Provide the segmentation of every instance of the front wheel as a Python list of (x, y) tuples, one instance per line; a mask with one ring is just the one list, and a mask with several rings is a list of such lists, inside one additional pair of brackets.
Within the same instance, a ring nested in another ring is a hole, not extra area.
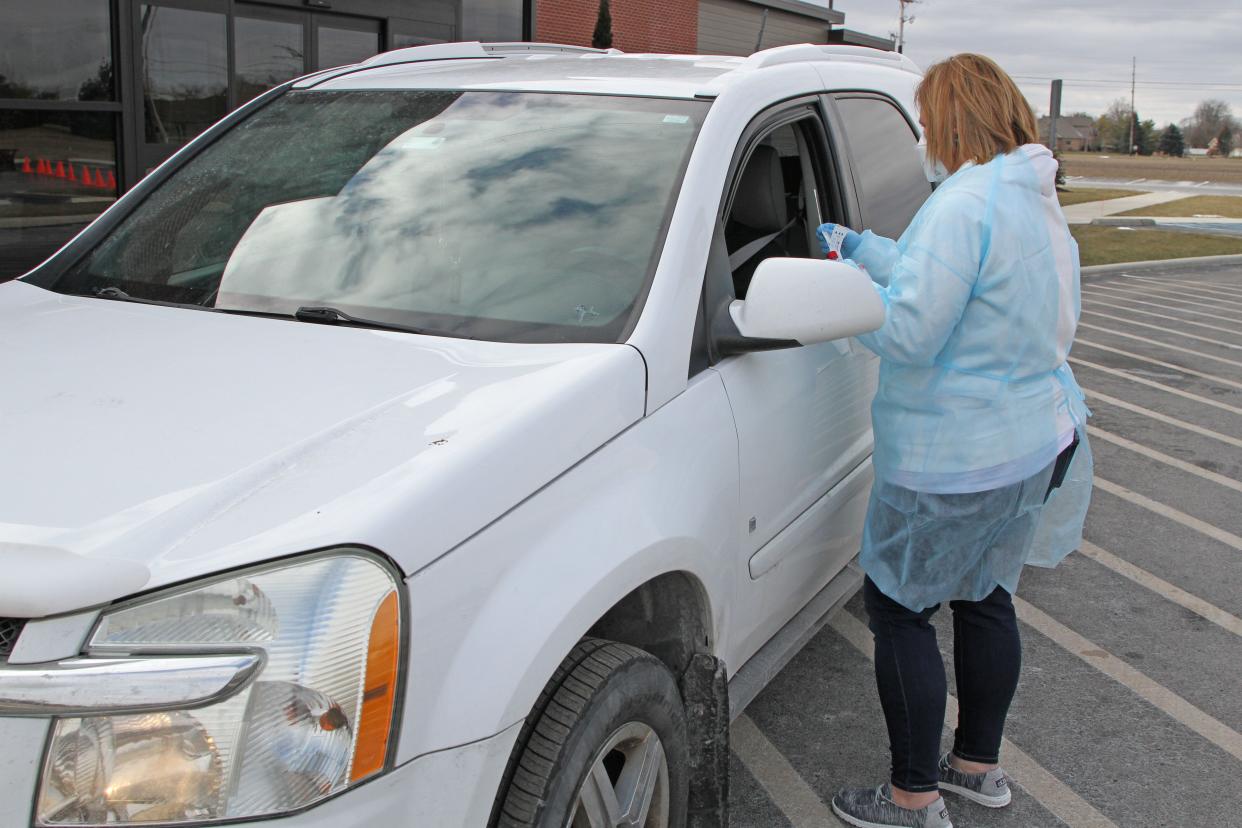
[(688, 753), (684, 710), (674, 677), (657, 658), (635, 647), (597, 639), (583, 639), (566, 658), (543, 693), (524, 731), (525, 739), (504, 799), (498, 823), (503, 828), (683, 828), (688, 798)]

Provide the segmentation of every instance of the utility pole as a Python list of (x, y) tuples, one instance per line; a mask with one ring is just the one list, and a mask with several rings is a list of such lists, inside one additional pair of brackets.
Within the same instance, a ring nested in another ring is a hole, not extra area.
[(1132, 57), (1132, 75), (1131, 98), (1130, 123), (1128, 151), (1128, 155), (1133, 155), (1135, 151), (1134, 138), (1135, 140), (1135, 123), (1136, 119), (1135, 106), (1135, 89), (1136, 67), (1136, 57)]
[(1062, 86), (1063, 86), (1062, 80), (1058, 79), (1051, 82), (1050, 108), (1049, 123), (1049, 147), (1054, 154), (1057, 150), (1057, 126), (1061, 105)]
[(905, 24), (909, 22), (913, 22), (915, 18), (911, 15), (906, 14), (907, 6), (916, 3), (921, 2), (921, 0), (898, 0), (899, 6), (899, 27), (897, 35), (897, 53), (904, 53), (904, 32)]

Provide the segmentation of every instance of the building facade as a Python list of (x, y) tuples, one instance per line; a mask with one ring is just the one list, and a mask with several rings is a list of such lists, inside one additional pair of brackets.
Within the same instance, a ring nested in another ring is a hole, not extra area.
[[(263, 91), (306, 72), (357, 61), (387, 49), (457, 40), (504, 41), (534, 40), (590, 46), (600, 0), (4, 0), (0, 5), (0, 280), (17, 276), (39, 263), (148, 172), (216, 120)], [(614, 47), (631, 52), (672, 52), (744, 55), (761, 48), (799, 42), (846, 42), (842, 12), (796, 0), (611, 0)]]

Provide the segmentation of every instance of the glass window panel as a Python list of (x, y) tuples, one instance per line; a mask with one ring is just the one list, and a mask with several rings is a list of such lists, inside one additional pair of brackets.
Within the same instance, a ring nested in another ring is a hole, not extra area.
[(368, 30), (341, 28), (322, 23), (318, 28), (318, 60), (319, 68), (327, 68), (356, 63), (380, 52), (379, 24)]
[(523, 39), (523, 0), (464, 0), (462, 8), (462, 39), (486, 42), (504, 42), (519, 41)]
[(392, 33), (393, 48), (402, 48), (448, 42), (453, 40), (453, 27), (445, 24), (412, 22), (402, 24), (400, 29)]
[(271, 102), (183, 165), (74, 268), (39, 282), (58, 291), (85, 294), (111, 284), (136, 297), (287, 314), (304, 305), (333, 305), (357, 316), (410, 325), (450, 335), (518, 341), (614, 341), (642, 307), (643, 292), (658, 259), (665, 224), (706, 105), (701, 102), (570, 94), (299, 90)]
[(117, 189), (115, 138), (115, 117), (112, 113), (56, 112), (0, 109), (0, 281), (22, 274), (43, 260), (116, 199)]
[(150, 5), (142, 5), (141, 16), (145, 136), (147, 143), (180, 144), (189, 140), (226, 114), (227, 101), (226, 17), (221, 14)]
[(79, 100), (113, 100), (114, 94), (109, 3), (102, 0), (3, 0), (2, 23), (0, 27), (0, 98)]
[(854, 164), (855, 179), (861, 193), (864, 226), (878, 234), (896, 239), (900, 236), (931, 191), (916, 149), (917, 139), (905, 117), (889, 102), (871, 98), (850, 98), (837, 100)]
[(303, 24), (295, 22), (244, 17), (239, 14), (235, 23), (235, 58), (237, 99), (239, 103), (247, 101), (259, 94), (305, 72)]

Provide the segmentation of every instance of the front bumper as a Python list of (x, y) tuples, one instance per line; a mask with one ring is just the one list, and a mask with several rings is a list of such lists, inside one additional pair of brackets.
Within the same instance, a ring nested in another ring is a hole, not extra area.
[[(375, 828), (379, 826), (435, 826), (441, 828), (483, 828), (487, 823), (508, 758), (521, 728), (520, 722), (487, 739), (418, 757), (382, 776), (298, 814), (275, 819), (263, 818), (231, 824), (262, 826), (266, 828)], [(0, 718), (0, 789), (7, 794), (0, 797), (0, 825), (4, 828), (26, 828), (32, 824), (34, 800), (41, 760), (49, 724), (49, 719)]]

